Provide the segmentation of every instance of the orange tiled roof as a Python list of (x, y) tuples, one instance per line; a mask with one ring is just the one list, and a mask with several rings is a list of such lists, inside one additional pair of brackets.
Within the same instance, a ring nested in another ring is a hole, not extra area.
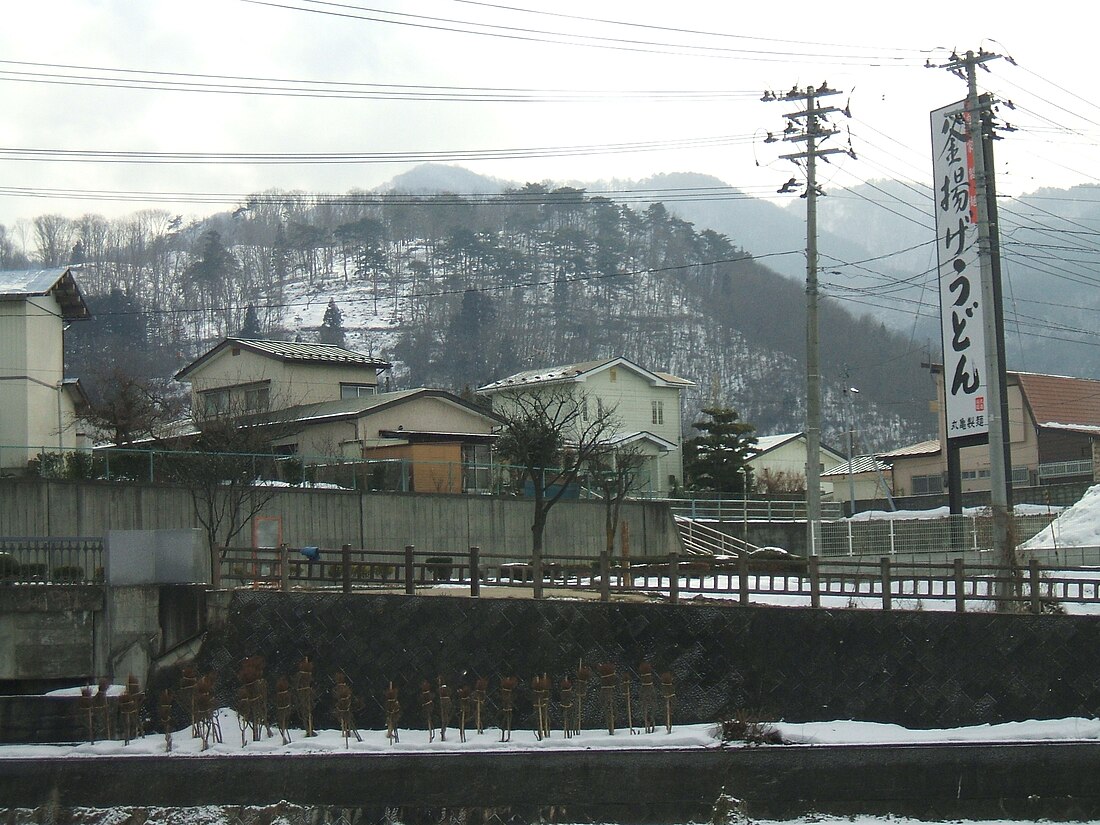
[(1086, 379), (1028, 373), (1016, 373), (1017, 378), (1027, 404), (1031, 410), (1036, 424), (1040, 426), (1055, 424), (1092, 428), (1100, 426), (1100, 380)]

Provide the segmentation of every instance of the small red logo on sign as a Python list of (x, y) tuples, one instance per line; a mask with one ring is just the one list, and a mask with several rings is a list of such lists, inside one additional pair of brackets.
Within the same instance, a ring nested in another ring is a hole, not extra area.
[(979, 396), (975, 398), (975, 411), (984, 411), (984, 397)]

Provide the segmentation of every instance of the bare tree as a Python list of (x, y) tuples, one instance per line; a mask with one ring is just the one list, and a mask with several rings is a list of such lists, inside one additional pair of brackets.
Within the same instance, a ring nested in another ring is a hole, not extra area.
[[(230, 544), (275, 496), (277, 488), (271, 483), (277, 475), (276, 466), (279, 454), (275, 452), (274, 443), (296, 432), (293, 422), (236, 407), (232, 403), (212, 415), (192, 410), (193, 434), (176, 439), (175, 447), (181, 452), (171, 458), (171, 477), (190, 492), (196, 519), (205, 531), (212, 554)], [(219, 563), (216, 554), (212, 562)]]
[(596, 452), (591, 459), (589, 468), (593, 483), (602, 495), (605, 508), (606, 551), (613, 556), (622, 504), (629, 495), (640, 487), (644, 479), (643, 469), (650, 460), (638, 443), (610, 447)]
[(591, 402), (587, 395), (570, 387), (555, 386), (533, 390), (504, 392), (494, 396), (494, 409), (505, 421), (497, 448), (503, 459), (521, 468), (521, 483), (530, 482), (533, 488), (534, 510), (532, 525), (532, 562), (535, 599), (542, 596), (542, 565), (544, 530), (550, 509), (559, 502), (596, 455), (608, 449), (607, 443), (619, 426), (613, 409)]
[(77, 411), (76, 418), (94, 428), (94, 430), (117, 446), (128, 446), (136, 440), (157, 438), (165, 426), (179, 419), (185, 407), (178, 393), (173, 391), (165, 380), (142, 378), (117, 365), (94, 376), (88, 404)]

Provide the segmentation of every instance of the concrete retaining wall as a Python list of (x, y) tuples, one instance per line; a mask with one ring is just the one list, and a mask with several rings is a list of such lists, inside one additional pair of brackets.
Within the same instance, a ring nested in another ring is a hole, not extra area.
[[(471, 545), (479, 545), (484, 553), (501, 553), (523, 558), (530, 556), (532, 503), (523, 499), (465, 495), (359, 493), (351, 491), (281, 489), (259, 515), (282, 518), (282, 540), (294, 546), (340, 547), (344, 542), (366, 549), (399, 550), (409, 543), (422, 550), (443, 553), (466, 553)], [(187, 489), (129, 483), (58, 481), (36, 479), (0, 479), (0, 536), (102, 536), (109, 530), (177, 529), (199, 527)], [(563, 501), (551, 509), (544, 539), (546, 554), (597, 556), (605, 543), (605, 509), (601, 502)], [(678, 532), (666, 505), (655, 503), (626, 503), (621, 518), (626, 522), (632, 556), (663, 555), (679, 547)], [(251, 531), (246, 527), (235, 544), (251, 546)]]
[[(203, 631), (206, 617), (207, 587), (200, 585), (144, 585), (117, 587), (98, 585), (42, 585), (0, 586), (0, 691), (11, 693), (44, 692), (54, 687), (93, 684), (104, 678), (122, 682), (132, 673), (144, 686), (153, 660)], [(7, 742), (12, 726), (0, 728), (0, 738)], [(79, 737), (75, 732), (60, 737), (67, 740)], [(9, 716), (16, 711), (0, 710)]]
[(723, 794), (738, 801), (749, 816), (826, 812), (907, 813), (930, 817), (993, 816), (1090, 818), (1100, 809), (1100, 786), (1093, 779), (1100, 768), (1100, 744), (1078, 743), (1016, 746), (832, 747), (786, 746), (689, 751), (657, 750), (440, 754), (412, 753), (196, 758), (149, 757), (121, 762), (118, 758), (0, 759), (0, 797), (7, 806), (32, 807), (50, 802), (63, 807), (263, 805), (282, 800), (301, 805), (357, 810), (355, 821), (392, 821), (393, 812), (401, 822), (461, 822), (454, 809), (494, 814), (503, 821), (631, 822), (668, 823), (710, 821), (713, 805)]

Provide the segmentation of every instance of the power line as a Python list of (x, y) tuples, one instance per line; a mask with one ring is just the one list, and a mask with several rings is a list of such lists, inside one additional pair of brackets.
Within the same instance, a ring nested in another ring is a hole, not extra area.
[(181, 164), (234, 164), (267, 165), (358, 164), (467, 161), (579, 156), (723, 147), (751, 141), (751, 136), (726, 135), (700, 138), (554, 147), (466, 150), (317, 153), (165, 152), (126, 150), (82, 150), (0, 147), (0, 159), (39, 162)]
[(604, 102), (608, 100), (707, 101), (756, 98), (758, 93), (754, 91), (687, 89), (543, 89), (497, 87), (367, 83), (348, 81), (311, 80), (192, 73), (1, 60), (0, 65), (29, 67), (42, 71), (22, 71), (0, 68), (0, 80), (16, 82), (143, 90), (317, 98), (349, 99), (532, 103)]
[(306, 13), (418, 28), (435, 31), (492, 37), (523, 42), (535, 42), (623, 51), (728, 59), (749, 59), (767, 62), (789, 62), (792, 57), (814, 58), (819, 61), (844, 64), (915, 67), (927, 58), (923, 53), (909, 57), (882, 55), (843, 55), (790, 51), (780, 52), (773, 47), (757, 49), (739, 49), (730, 47), (613, 37), (505, 25), (394, 11), (322, 0), (298, 0), (298, 4), (268, 0), (240, 0), (250, 4)]

